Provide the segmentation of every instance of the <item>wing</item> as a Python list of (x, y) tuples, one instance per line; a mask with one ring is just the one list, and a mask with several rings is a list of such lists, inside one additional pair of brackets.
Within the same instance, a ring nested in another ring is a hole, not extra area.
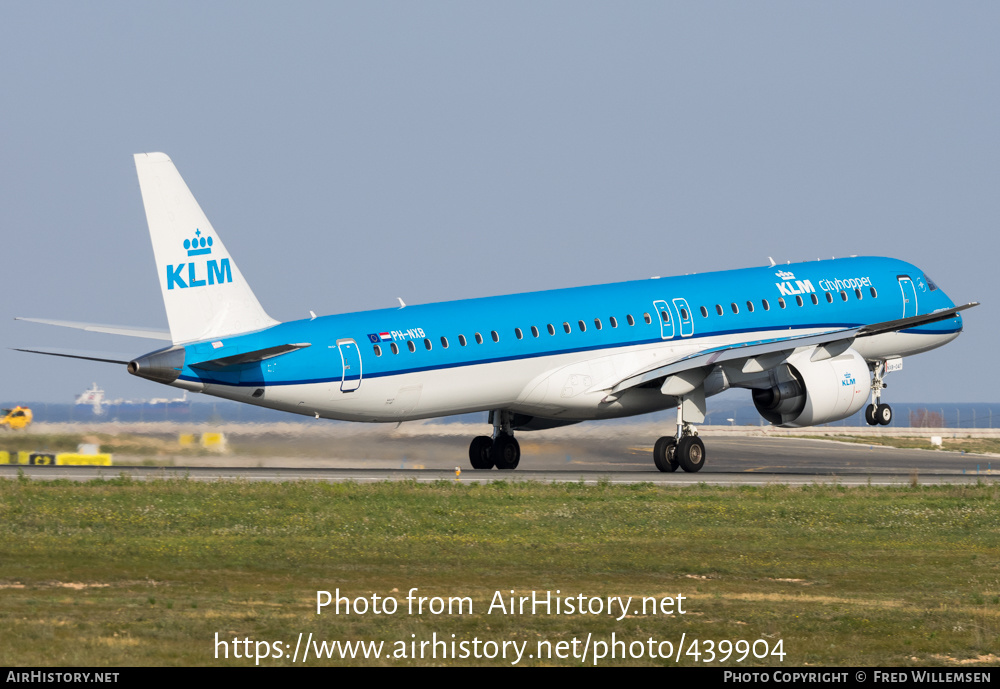
[(777, 365), (798, 348), (811, 346), (816, 348), (810, 360), (818, 361), (836, 356), (848, 349), (856, 339), (889, 332), (893, 332), (952, 318), (960, 311), (976, 306), (978, 301), (913, 317), (801, 336), (793, 336), (741, 343), (707, 349), (633, 372), (610, 385), (605, 383), (591, 391), (607, 390), (611, 396), (658, 379), (664, 379), (663, 394), (685, 394), (700, 384), (714, 365), (722, 363), (741, 364), (744, 373), (763, 372)]

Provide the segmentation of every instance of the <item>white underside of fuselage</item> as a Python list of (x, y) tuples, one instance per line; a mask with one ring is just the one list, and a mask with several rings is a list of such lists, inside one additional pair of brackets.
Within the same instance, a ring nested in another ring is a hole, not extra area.
[[(623, 378), (638, 371), (669, 362), (704, 349), (735, 344), (746, 340), (745, 333), (704, 340), (674, 339), (656, 343), (596, 351), (588, 351), (365, 378), (363, 364), (361, 385), (351, 391), (343, 391), (340, 381), (306, 384), (265, 386), (261, 395), (259, 388), (210, 384), (202, 390), (205, 394), (289, 412), (339, 420), (367, 422), (395, 422), (498, 409), (551, 419), (586, 420), (631, 416), (670, 408), (678, 404), (675, 398), (662, 394), (658, 388), (634, 388), (612, 400), (608, 398), (609, 389)], [(939, 347), (958, 337), (958, 333), (924, 334), (895, 332), (857, 339), (852, 347), (869, 361), (911, 355)], [(789, 335), (787, 330), (754, 333), (755, 341)], [(809, 331), (796, 331), (797, 335), (813, 334)], [(420, 356), (403, 352), (396, 356)], [(709, 396), (722, 390), (706, 390)], [(188, 387), (178, 380), (178, 387)]]

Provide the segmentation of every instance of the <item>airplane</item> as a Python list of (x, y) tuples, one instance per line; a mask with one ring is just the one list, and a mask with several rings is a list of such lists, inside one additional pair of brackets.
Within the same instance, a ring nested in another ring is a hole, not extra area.
[(515, 433), (676, 408), (674, 431), (654, 441), (653, 462), (659, 471), (700, 471), (707, 453), (695, 425), (704, 421), (707, 398), (731, 388), (746, 388), (763, 420), (785, 428), (818, 425), (847, 418), (864, 408), (867, 424), (890, 424), (893, 410), (881, 401), (887, 373), (902, 369), (902, 357), (934, 349), (954, 340), (964, 328), (960, 312), (979, 303), (956, 305), (923, 271), (910, 263), (886, 257), (855, 257), (761, 267), (409, 306), (318, 317), (281, 323), (269, 317), (168, 155), (145, 152), (134, 157), (169, 327), (165, 330), (28, 318), (22, 320), (166, 341), (168, 345), (133, 359), (55, 349), (19, 349), (23, 351), (124, 364), (132, 375), (189, 391), (318, 418), (368, 422), (399, 422), (488, 410), (492, 433), (471, 439), (469, 459), (474, 469), (515, 470), (521, 459)]

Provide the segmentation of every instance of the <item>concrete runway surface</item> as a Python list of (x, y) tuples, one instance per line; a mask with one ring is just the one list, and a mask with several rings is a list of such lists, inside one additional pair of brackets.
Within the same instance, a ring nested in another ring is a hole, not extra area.
[[(157, 456), (156, 462), (167, 466), (140, 466), (150, 463), (149, 457), (115, 455), (113, 467), (20, 467), (30, 478), (84, 480), (127, 473), (137, 479), (186, 476), (193, 480), (354, 481), (414, 480), (419, 481), (455, 480), (462, 481), (522, 480), (552, 482), (650, 482), (670, 485), (711, 484), (734, 485), (837, 483), (847, 485), (884, 484), (993, 482), (1000, 478), (1000, 457), (925, 449), (900, 449), (830, 440), (796, 438), (751, 428), (702, 428), (707, 460), (700, 473), (660, 473), (653, 467), (651, 449), (656, 437), (667, 430), (656, 424), (584, 425), (518, 435), (523, 457), (516, 471), (476, 471), (468, 464), (468, 445), (473, 435), (487, 433), (488, 426), (460, 424), (405, 424), (399, 428), (350, 424), (332, 425), (273, 424), (266, 427), (234, 427), (226, 429), (230, 452), (219, 456)], [(177, 427), (153, 426), (140, 432), (164, 438), (176, 438)], [(0, 477), (16, 477), (18, 466), (0, 466)], [(905, 435), (908, 429), (887, 429), (880, 434)], [(137, 433), (135, 427), (118, 431)], [(802, 434), (821, 429), (803, 429)]]

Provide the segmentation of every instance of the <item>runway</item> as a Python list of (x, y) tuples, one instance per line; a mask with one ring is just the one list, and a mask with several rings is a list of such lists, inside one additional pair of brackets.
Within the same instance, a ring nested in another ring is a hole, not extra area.
[(663, 473), (653, 470), (650, 446), (625, 444), (620, 437), (586, 438), (572, 444), (561, 438), (554, 449), (545, 442), (522, 442), (522, 461), (517, 471), (476, 471), (469, 467), (465, 448), (467, 440), (461, 437), (422, 436), (405, 438), (405, 450), (393, 456), (394, 443), (379, 442), (377, 457), (370, 452), (346, 452), (367, 447), (367, 442), (354, 447), (342, 438), (330, 456), (291, 457), (274, 454), (201, 459), (202, 466), (138, 466), (138, 461), (117, 460), (114, 467), (0, 466), (0, 477), (15, 478), (20, 468), (31, 479), (83, 481), (127, 475), (136, 480), (179, 478), (206, 481), (231, 480), (254, 481), (413, 481), (418, 482), (455, 481), (461, 482), (514, 481), (606, 483), (612, 484), (645, 482), (663, 485), (744, 485), (834, 483), (845, 485), (888, 485), (992, 482), (1000, 478), (1000, 457), (916, 449), (901, 449), (814, 439), (726, 436), (705, 438), (708, 450), (705, 468), (697, 473)]

